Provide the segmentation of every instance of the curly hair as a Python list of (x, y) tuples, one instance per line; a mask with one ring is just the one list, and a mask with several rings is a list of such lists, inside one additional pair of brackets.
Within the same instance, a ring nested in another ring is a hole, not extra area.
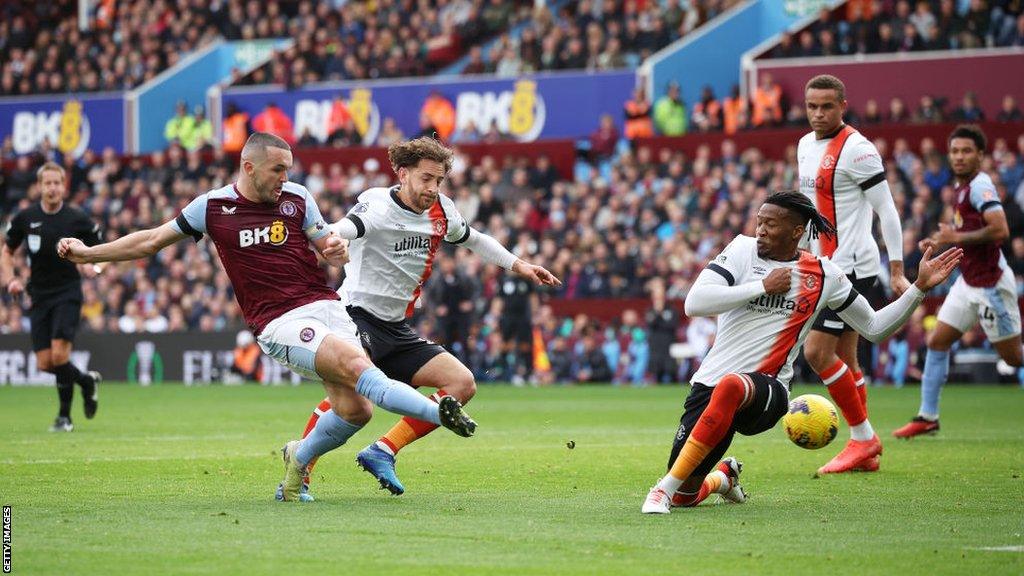
[(388, 149), (388, 157), (393, 170), (397, 173), (400, 168), (408, 168), (417, 166), (422, 159), (430, 160), (443, 164), (445, 173), (451, 169), (453, 155), (453, 151), (434, 138), (427, 136), (423, 136), (418, 138), (392, 144)]

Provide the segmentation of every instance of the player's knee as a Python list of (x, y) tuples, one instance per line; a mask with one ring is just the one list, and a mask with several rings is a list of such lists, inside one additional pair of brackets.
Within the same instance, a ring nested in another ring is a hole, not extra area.
[(933, 332), (927, 336), (926, 344), (927, 348), (938, 352), (944, 352), (949, 351), (952, 346), (952, 342), (947, 342), (944, 338), (937, 336), (937, 332)]
[(814, 371), (819, 374), (832, 366), (837, 358), (836, 353), (823, 347), (809, 347), (805, 346), (804, 350), (805, 358)]
[(364, 425), (371, 420), (373, 412), (373, 406), (370, 401), (362, 397), (351, 398), (332, 406), (332, 410), (340, 417), (348, 423), (358, 426)]
[(745, 379), (738, 374), (730, 373), (719, 380), (712, 395), (722, 397), (735, 404), (739, 405), (743, 400), (748, 391)]
[(472, 374), (467, 368), (458, 373), (450, 384), (445, 386), (445, 391), (459, 400), (463, 404), (467, 403), (476, 394), (476, 383)]
[(1010, 366), (1018, 368), (1024, 366), (1024, 349), (1021, 348), (1019, 340), (1016, 347), (1007, 354), (1004, 355), (1003, 359)]

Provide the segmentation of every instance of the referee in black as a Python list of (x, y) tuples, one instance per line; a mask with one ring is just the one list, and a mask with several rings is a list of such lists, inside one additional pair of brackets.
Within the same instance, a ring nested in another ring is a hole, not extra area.
[(20, 212), (13, 217), (0, 258), (0, 282), (12, 297), (17, 298), (24, 288), (14, 269), (14, 253), (23, 242), (27, 246), (31, 278), (27, 287), (32, 303), (30, 313), (32, 343), (39, 369), (55, 375), (60, 405), (59, 414), (50, 430), (68, 432), (73, 430), (70, 412), (75, 383), (82, 387), (85, 418), (93, 418), (98, 408), (97, 385), (101, 378), (98, 372), (83, 373), (69, 361), (73, 340), (79, 324), (82, 301), (81, 278), (75, 264), (58, 257), (55, 246), (61, 237), (76, 237), (91, 246), (102, 242), (99, 227), (82, 210), (64, 203), (66, 177), (64, 169), (54, 162), (47, 162), (37, 170), (37, 182), (41, 195), (40, 202)]

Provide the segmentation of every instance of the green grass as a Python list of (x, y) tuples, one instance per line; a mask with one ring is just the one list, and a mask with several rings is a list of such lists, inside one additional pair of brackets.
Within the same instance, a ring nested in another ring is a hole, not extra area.
[[(916, 410), (917, 388), (871, 390), (872, 418), (886, 445), (880, 473), (813, 478), (815, 469), (836, 453), (848, 434), (821, 451), (805, 451), (791, 445), (779, 428), (753, 438), (738, 436), (730, 452), (746, 462), (743, 480), (751, 499), (744, 505), (706, 504), (658, 518), (638, 513), (643, 497), (662, 472), (685, 392), (682, 387), (642, 389), (584, 388), (522, 389), (482, 387), (470, 410), (481, 425), (477, 438), (464, 440), (442, 430), (402, 452), (398, 471), (408, 490), (404, 497), (390, 497), (354, 465), (354, 454), (395, 420), (383, 410), (351, 443), (323, 460), (314, 474), (314, 505), (284, 505), (270, 498), (282, 472), (277, 448), (302, 429), (310, 408), (323, 396), (316, 386), (265, 388), (156, 386), (151, 388), (105, 385), (98, 419), (86, 421), (76, 397), (74, 433), (47, 434), (56, 401), (52, 389), (0, 388), (0, 502), (13, 505), (13, 565), (15, 574), (474, 574), (918, 574), (1024, 574), (1024, 391), (1008, 387), (950, 387), (944, 392), (942, 434), (909, 442), (884, 439)], [(821, 392), (821, 387), (799, 387), (794, 393)], [(989, 551), (986, 547), (1016, 547), (1017, 551)]]

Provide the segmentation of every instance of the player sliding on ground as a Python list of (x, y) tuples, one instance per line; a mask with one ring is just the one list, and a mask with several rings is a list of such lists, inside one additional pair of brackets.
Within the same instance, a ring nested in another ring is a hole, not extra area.
[(356, 329), (337, 293), (327, 286), (327, 278), (309, 247), (310, 243), (331, 265), (344, 266), (346, 246), (326, 225), (312, 196), (304, 187), (288, 181), (287, 174), (292, 165), (292, 153), (286, 141), (267, 133), (254, 133), (242, 149), (238, 182), (197, 196), (175, 219), (153, 229), (135, 232), (109, 243), (88, 247), (79, 239), (61, 238), (57, 254), (76, 263), (132, 260), (152, 256), (167, 246), (192, 236), (197, 242), (207, 233), (214, 241), (245, 318), (264, 352), (286, 367), (308, 378), (322, 380), (333, 409), (332, 419), (337, 423), (330, 436), (287, 443), (284, 452), (286, 472), (282, 499), (297, 502), (305, 466), (316, 457), (339, 446), (371, 419), (373, 403), (393, 412), (443, 426), (464, 437), (472, 436), (477, 424), (466, 415), (457, 399), (448, 395), (436, 404), (405, 384), (390, 379), (370, 362), (360, 344)]
[(939, 397), (949, 371), (949, 351), (953, 344), (980, 321), (984, 332), (1001, 358), (1011, 366), (1020, 367), (1024, 361), (1021, 343), (1021, 315), (1018, 307), (1015, 277), (999, 247), (1010, 236), (1007, 219), (992, 179), (981, 168), (986, 146), (986, 137), (979, 127), (966, 125), (957, 127), (948, 138), (948, 156), (955, 178), (954, 225), (940, 224), (940, 229), (919, 243), (922, 249), (954, 245), (963, 247), (965, 254), (960, 276), (954, 283), (937, 314), (938, 320), (935, 330), (929, 335), (921, 387), (921, 401), (918, 415), (906, 425), (894, 431), (894, 437), (903, 438), (939, 432)]
[(702, 271), (685, 300), (685, 312), (691, 316), (718, 316), (717, 338), (693, 379), (669, 461), (669, 472), (650, 491), (642, 505), (642, 513), (669, 514), (671, 506), (694, 507), (712, 493), (722, 494), (727, 501), (744, 502), (747, 496), (737, 481), (742, 467), (734, 457), (720, 461), (735, 434), (754, 435), (771, 429), (787, 410), (793, 361), (819, 313), (828, 307), (872, 342), (881, 341), (902, 326), (929, 290), (945, 280), (960, 261), (962, 250), (954, 249), (932, 259), (930, 248), (924, 255), (916, 282), (898, 299), (876, 313), (839, 268), (828, 259), (797, 249), (801, 238), (808, 229), (812, 235), (834, 235), (834, 229), (803, 193), (786, 191), (772, 194), (757, 212), (756, 238), (740, 235)]
[[(359, 195), (358, 202), (344, 219), (330, 226), (342, 238), (351, 240), (349, 262), (345, 267), (346, 276), (340, 290), (371, 360), (390, 378), (416, 386), (438, 389), (430, 398), (435, 402), (450, 394), (465, 405), (477, 390), (472, 372), (442, 347), (419, 336), (406, 320), (412, 315), (423, 286), (431, 276), (435, 256), (443, 242), (471, 249), (487, 263), (495, 264), (537, 284), (554, 286), (562, 283), (546, 269), (517, 258), (492, 237), (470, 227), (450, 199), (439, 192), (451, 166), (452, 151), (433, 138), (423, 137), (391, 145), (387, 154), (401, 184), (390, 188), (372, 188)], [(376, 441), (358, 453), (357, 464), (377, 479), (383, 489), (400, 496), (405, 489), (396, 474), (395, 457), (402, 448), (436, 429), (437, 424), (407, 416)], [(306, 427), (307, 442), (330, 436), (339, 425), (327, 398), (316, 407)], [(308, 474), (299, 497), (310, 501)]]

